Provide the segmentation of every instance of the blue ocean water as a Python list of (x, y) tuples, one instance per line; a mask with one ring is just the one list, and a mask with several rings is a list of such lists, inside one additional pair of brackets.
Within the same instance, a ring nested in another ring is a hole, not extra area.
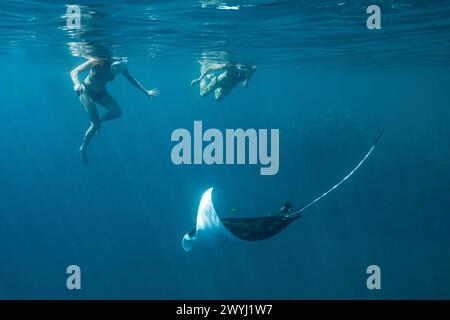
[[(1, 121), (0, 148), (0, 298), (5, 299), (331, 299), (389, 299), (450, 298), (450, 220), (449, 105), (450, 1), (272, 1), (191, 1), (70, 2), (48, 1), (1, 1), (0, 6)], [(230, 244), (184, 252), (181, 247), (182, 236), (193, 227), (199, 201), (206, 188), (215, 187), (214, 200), (219, 216), (257, 216), (273, 214), (288, 200), (299, 208), (342, 178), (367, 151), (381, 128), (385, 134), (372, 156), (350, 180), (306, 212), (304, 217), (273, 238), (259, 242)], [(171, 160), (171, 132), (178, 128), (192, 129), (194, 120), (202, 120), (205, 128), (280, 128), (280, 171), (274, 176), (260, 176), (258, 166), (194, 165), (175, 166)], [(100, 51), (130, 58), (128, 69), (146, 88), (159, 88), (161, 96), (150, 100), (120, 76), (107, 87), (124, 111), (120, 119), (106, 123), (91, 144), (89, 165), (80, 162), (78, 149), (89, 121), (74, 91), (69, 71)], [(217, 104), (211, 96), (202, 98), (189, 82), (200, 75), (200, 61), (237, 61), (258, 66), (248, 88), (236, 87), (224, 100)], [(367, 5), (378, 4), (382, 11), (382, 30), (366, 29)], [(82, 271), (82, 290), (66, 289), (67, 265), (78, 264)], [(375, 264), (381, 267), (382, 290), (368, 290), (366, 267)], [(81, 7), (81, 29), (69, 29), (66, 23), (67, 4)]]

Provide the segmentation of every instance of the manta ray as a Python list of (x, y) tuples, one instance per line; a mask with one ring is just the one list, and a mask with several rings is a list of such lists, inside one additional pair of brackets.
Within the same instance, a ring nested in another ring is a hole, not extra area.
[(220, 218), (215, 211), (212, 199), (212, 194), (213, 188), (209, 188), (203, 195), (198, 210), (196, 227), (192, 230), (184, 235), (182, 242), (182, 246), (185, 251), (190, 251), (194, 244), (201, 242), (208, 244), (221, 240), (226, 239), (230, 240), (237, 239), (245, 241), (258, 241), (267, 239), (277, 234), (289, 226), (293, 222), (302, 217), (301, 213), (305, 210), (319, 201), (331, 192), (336, 189), (356, 172), (371, 154), (374, 150), (382, 135), (383, 131), (381, 131), (370, 149), (353, 169), (337, 183), (329, 189), (296, 211), (289, 202), (282, 207), (279, 213), (269, 216), (250, 218)]

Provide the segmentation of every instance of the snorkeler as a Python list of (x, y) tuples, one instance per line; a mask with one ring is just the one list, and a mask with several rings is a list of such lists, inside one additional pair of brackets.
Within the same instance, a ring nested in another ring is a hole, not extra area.
[[(227, 96), (232, 89), (242, 81), (244, 87), (247, 87), (250, 80), (256, 70), (256, 66), (251, 66), (240, 64), (228, 63), (230, 64), (224, 64), (212, 66), (207, 68), (203, 71), (198, 79), (192, 80), (191, 85), (193, 86), (199, 82), (200, 82), (200, 95), (203, 97), (214, 91), (215, 100), (220, 101)], [(222, 71), (219, 75), (215, 75), (214, 71)]]
[[(150, 97), (154, 97), (159, 95), (159, 89), (147, 90), (127, 71), (127, 58), (110, 58), (106, 59), (100, 58), (91, 58), (71, 71), (71, 77), (74, 84), (74, 90), (79, 95), (80, 101), (84, 107), (90, 118), (91, 124), (87, 130), (82, 144), (79, 150), (81, 154), (82, 161), (87, 164), (87, 150), (88, 146), (95, 134), (99, 132), (102, 122), (118, 118), (121, 114), (121, 108), (112, 96), (106, 90), (106, 84), (114, 79), (116, 75), (123, 74), (130, 83)], [(88, 75), (82, 83), (78, 78), (79, 73), (87, 70), (91, 69)], [(107, 113), (100, 117), (97, 110), (96, 103), (107, 109)]]

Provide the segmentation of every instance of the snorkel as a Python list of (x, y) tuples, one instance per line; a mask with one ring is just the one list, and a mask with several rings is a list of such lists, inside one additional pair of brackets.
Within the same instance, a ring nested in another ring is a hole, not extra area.
[(123, 72), (127, 70), (128, 58), (126, 57), (115, 57), (114, 59), (113, 57), (113, 62), (111, 64), (111, 72), (115, 75)]

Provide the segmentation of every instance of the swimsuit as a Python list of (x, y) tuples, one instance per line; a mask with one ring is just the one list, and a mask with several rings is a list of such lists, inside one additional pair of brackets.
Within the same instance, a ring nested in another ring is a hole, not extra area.
[[(83, 80), (82, 87), (82, 92), (88, 95), (93, 99), (96, 100), (102, 96), (106, 93), (106, 83), (114, 80), (115, 76), (111, 71), (110, 63), (103, 63), (94, 65), (89, 74), (87, 78), (89, 78), (89, 85)], [(94, 83), (98, 83), (99, 82), (104, 83), (103, 90), (99, 91), (92, 88)]]

